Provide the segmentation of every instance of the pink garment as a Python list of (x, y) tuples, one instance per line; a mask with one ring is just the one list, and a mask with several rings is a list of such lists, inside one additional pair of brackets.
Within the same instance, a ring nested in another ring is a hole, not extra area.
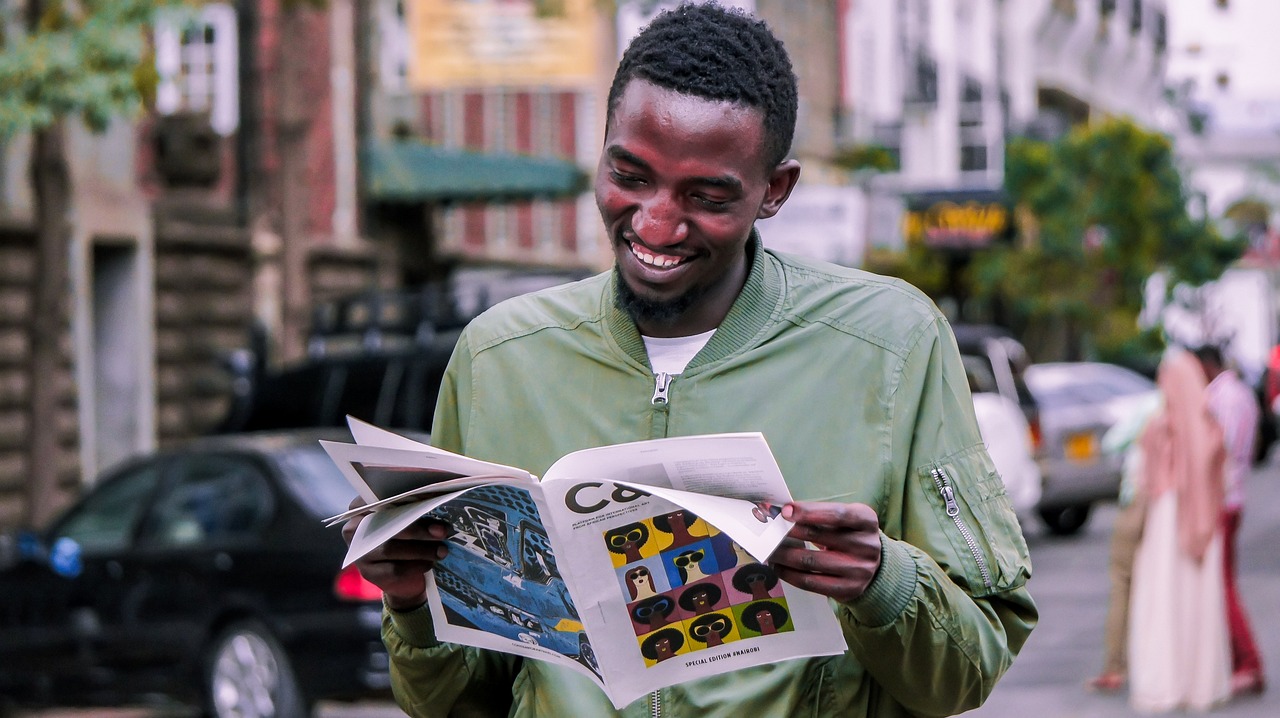
[(1177, 499), (1177, 527), (1180, 547), (1186, 555), (1197, 561), (1203, 558), (1210, 541), (1219, 527), (1224, 493), (1223, 477), (1225, 454), (1222, 430), (1208, 408), (1206, 396), (1206, 378), (1197, 360), (1188, 351), (1170, 350), (1162, 361), (1158, 370), (1157, 383), (1164, 399), (1163, 407), (1147, 424), (1139, 440), (1145, 459), (1142, 486), (1151, 504), (1167, 491), (1175, 491)]
[(1253, 392), (1232, 370), (1223, 370), (1207, 386), (1207, 399), (1209, 408), (1223, 429), (1227, 455), (1225, 479), (1225, 504), (1228, 509), (1239, 510), (1243, 504), (1243, 487), (1245, 478), (1249, 475), (1260, 418), (1260, 411)]

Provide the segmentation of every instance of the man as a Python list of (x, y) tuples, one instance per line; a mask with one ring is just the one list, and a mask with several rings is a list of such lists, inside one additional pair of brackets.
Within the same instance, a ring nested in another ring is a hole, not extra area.
[[(797, 181), (800, 165), (787, 157), (795, 125), (796, 79), (784, 48), (763, 23), (717, 6), (686, 5), (656, 19), (628, 46), (608, 97), (606, 135), (595, 183), (596, 199), (616, 257), (614, 272), (504, 303), (471, 323), (455, 351), (437, 405), (432, 441), (443, 448), (540, 472), (565, 453), (586, 447), (659, 437), (748, 430), (764, 432), (797, 500), (781, 509), (797, 526), (770, 562), (782, 581), (831, 597), (850, 650), (841, 656), (789, 661), (682, 683), (627, 706), (620, 716), (885, 716), (954, 714), (979, 705), (1009, 665), (1037, 619), (1036, 608), (1023, 586), (1030, 573), (1026, 544), (979, 436), (959, 354), (946, 322), (919, 292), (896, 280), (765, 251), (752, 224), (777, 213)], [(385, 591), (384, 629), (397, 700), (413, 715), (618, 716), (604, 695), (584, 678), (546, 663), (436, 642), (424, 594), (424, 575), (445, 553), (445, 526), (413, 528), (359, 562), (363, 574)]]
[(1226, 368), (1220, 350), (1212, 345), (1196, 349), (1195, 354), (1209, 382), (1206, 391), (1208, 407), (1223, 430), (1226, 452), (1226, 464), (1224, 472), (1225, 493), (1223, 503), (1222, 525), (1224, 541), (1224, 582), (1232, 658), (1232, 691), (1234, 695), (1264, 692), (1265, 684), (1260, 658), (1239, 593), (1236, 578), (1236, 543), (1241, 520), (1244, 495), (1244, 482), (1250, 472), (1260, 417), (1260, 410), (1253, 392), (1232, 369)]

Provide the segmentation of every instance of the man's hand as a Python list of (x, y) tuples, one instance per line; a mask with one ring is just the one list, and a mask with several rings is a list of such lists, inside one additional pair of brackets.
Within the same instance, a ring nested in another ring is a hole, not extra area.
[[(426, 603), (426, 573), (434, 568), (436, 562), (447, 555), (448, 549), (445, 540), (449, 533), (449, 526), (439, 521), (424, 519), (414, 523), (391, 539), (354, 562), (363, 577), (381, 589), (390, 608), (399, 611), (412, 610)], [(363, 515), (348, 521), (342, 528), (343, 537), (349, 546)], [(365, 503), (358, 497), (352, 501), (350, 508), (357, 508)]]
[[(849, 601), (861, 596), (875, 575), (880, 563), (881, 547), (877, 514), (868, 505), (821, 502), (792, 502), (783, 507), (782, 516), (796, 524), (768, 562), (781, 579), (793, 585), (842, 601)], [(819, 548), (815, 549), (806, 548), (802, 542), (810, 542)]]

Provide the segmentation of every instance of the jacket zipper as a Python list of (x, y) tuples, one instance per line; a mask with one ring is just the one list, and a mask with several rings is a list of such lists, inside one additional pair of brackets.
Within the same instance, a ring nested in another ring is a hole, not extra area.
[(662, 713), (661, 706), (662, 705), (661, 698), (661, 694), (660, 690), (655, 690), (651, 695), (651, 714), (652, 718), (661, 718)]
[(651, 404), (655, 406), (662, 406), (667, 404), (669, 400), (668, 395), (668, 390), (673, 377), (669, 374), (665, 372), (659, 372), (655, 377), (655, 390), (651, 399)]
[(959, 506), (955, 499), (955, 492), (946, 474), (940, 467), (935, 465), (931, 470), (931, 475), (946, 506), (946, 512), (952, 519), (968, 547), (972, 556), (976, 563), (984, 585), (988, 589), (992, 588), (993, 584), (987, 562), (981, 551), (973, 534), (961, 516)]

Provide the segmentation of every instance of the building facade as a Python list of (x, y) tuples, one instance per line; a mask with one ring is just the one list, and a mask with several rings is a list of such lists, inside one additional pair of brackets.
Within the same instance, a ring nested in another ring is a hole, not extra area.
[(1148, 0), (905, 0), (901, 2), (859, 2), (843, 6), (842, 142), (848, 147), (878, 147), (893, 159), (891, 168), (866, 182), (871, 202), (867, 232), (871, 246), (902, 246), (904, 213), (925, 212), (936, 202), (985, 204), (1002, 186), (1005, 140), (1014, 134), (1053, 138), (1076, 124), (1101, 116), (1128, 115), (1141, 124), (1152, 124), (1163, 93), (1167, 24), (1163, 2)]

